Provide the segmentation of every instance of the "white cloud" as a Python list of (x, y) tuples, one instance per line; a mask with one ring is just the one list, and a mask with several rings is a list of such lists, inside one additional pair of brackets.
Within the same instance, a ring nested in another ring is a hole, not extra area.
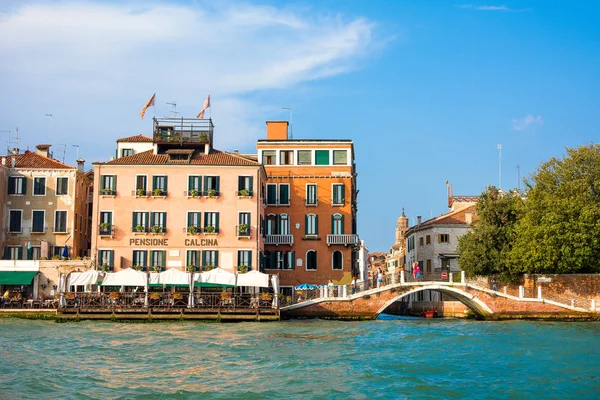
[[(148, 131), (148, 121), (140, 122), (137, 116), (141, 107), (153, 92), (157, 93), (156, 114), (166, 115), (170, 109), (163, 102), (176, 100), (182, 116), (196, 116), (208, 91), (212, 93), (213, 117), (221, 135), (215, 141), (221, 145), (251, 143), (257, 139), (256, 126), (264, 136), (264, 114), (271, 106), (252, 102), (248, 98), (255, 93), (291, 87), (296, 84), (334, 76), (357, 68), (375, 46), (373, 22), (360, 18), (346, 20), (340, 16), (317, 15), (306, 9), (287, 9), (233, 2), (196, 1), (189, 4), (173, 4), (165, 0), (151, 3), (134, 2), (111, 4), (99, 0), (83, 2), (69, 0), (49, 3), (25, 2), (0, 9), (0, 49), (0, 87), (4, 88), (0, 103), (0, 120), (29, 128), (29, 134), (46, 131), (45, 113), (53, 112), (57, 144), (88, 133), (88, 145), (105, 145), (107, 139)], [(108, 154), (96, 156), (106, 158)]]
[(522, 118), (513, 118), (511, 121), (512, 125), (512, 129), (516, 131), (522, 131), (527, 130), (531, 125), (535, 129), (536, 126), (543, 126), (543, 119), (540, 115), (536, 116), (529, 114)]
[(511, 11), (513, 12), (528, 11), (531, 9), (514, 9), (510, 8), (505, 5), (481, 5), (481, 6), (470, 4), (461, 4), (463, 5), (458, 5), (455, 7), (466, 9), (472, 9), (482, 11), (503, 11), (507, 12)]

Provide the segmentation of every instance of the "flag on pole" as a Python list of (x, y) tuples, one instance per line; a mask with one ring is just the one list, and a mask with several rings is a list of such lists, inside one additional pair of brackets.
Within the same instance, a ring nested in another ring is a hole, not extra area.
[(146, 111), (148, 107), (153, 107), (155, 104), (155, 92), (152, 96), (144, 106), (141, 111), (140, 114), (142, 119), (144, 118), (145, 114)]
[(196, 117), (198, 119), (204, 119), (204, 113), (206, 109), (210, 107), (210, 94), (209, 92), (201, 110)]

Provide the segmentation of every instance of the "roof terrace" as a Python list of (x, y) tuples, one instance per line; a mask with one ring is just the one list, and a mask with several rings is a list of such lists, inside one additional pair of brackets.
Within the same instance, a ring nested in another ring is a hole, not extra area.
[(212, 149), (214, 126), (211, 119), (182, 118), (153, 118), (153, 142), (165, 147), (187, 146), (198, 147), (208, 145)]

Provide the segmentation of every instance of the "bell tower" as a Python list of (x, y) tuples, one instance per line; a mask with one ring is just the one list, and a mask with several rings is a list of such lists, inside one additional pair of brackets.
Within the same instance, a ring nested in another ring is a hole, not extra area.
[(398, 244), (404, 245), (405, 239), (405, 235), (409, 228), (408, 227), (408, 219), (405, 215), (404, 209), (403, 207), (401, 216), (398, 219), (397, 223), (396, 232), (395, 243)]

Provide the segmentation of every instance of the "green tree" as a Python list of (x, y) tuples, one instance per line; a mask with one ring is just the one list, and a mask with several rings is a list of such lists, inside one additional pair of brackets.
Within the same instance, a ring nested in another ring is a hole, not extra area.
[(527, 189), (526, 212), (518, 227), (516, 240), (511, 259), (514, 268), (524, 273), (549, 273), (600, 272), (600, 145), (593, 144), (565, 150), (568, 154), (562, 159), (553, 158), (542, 164), (530, 178), (524, 181)]
[(510, 253), (514, 242), (517, 223), (522, 213), (523, 203), (521, 196), (515, 191), (504, 193), (491, 185), (480, 196), (475, 206), (477, 217), (472, 226), (472, 230), (459, 238), (458, 251), (460, 255), (458, 262), (460, 267), (470, 275), (489, 275), (496, 274), (498, 279), (502, 281), (509, 281), (518, 277), (519, 272), (512, 269), (509, 260)]

